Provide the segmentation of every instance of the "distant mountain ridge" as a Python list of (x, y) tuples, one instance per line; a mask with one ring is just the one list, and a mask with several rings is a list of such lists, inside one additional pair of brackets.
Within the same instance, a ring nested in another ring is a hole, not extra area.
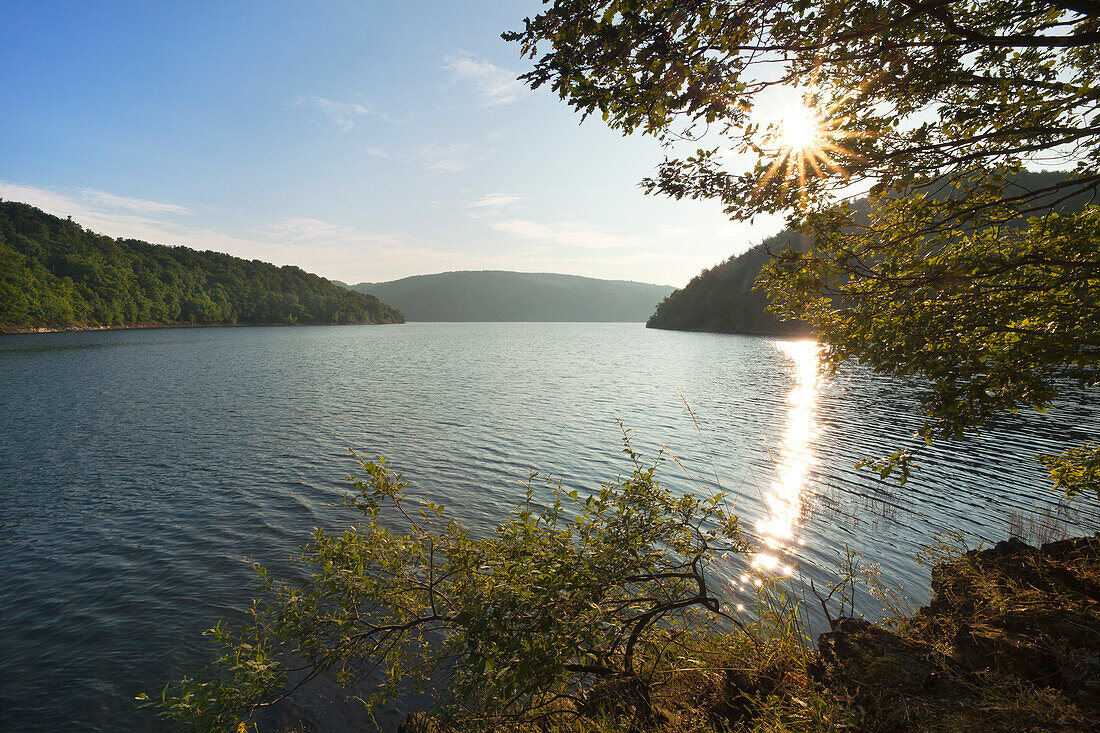
[(674, 287), (629, 281), (607, 280), (551, 273), (526, 273), (506, 271), (457, 271), (426, 275), (419, 275), (382, 283), (362, 283), (352, 286), (352, 290), (373, 295), (401, 310), (409, 321), (611, 321), (644, 322), (652, 312), (657, 303), (673, 291)]
[(74, 221), (58, 218), (24, 203), (0, 201), (0, 331), (173, 325), (402, 323), (402, 313), (368, 295), (351, 292), (298, 267), (274, 265), (215, 252), (154, 244), (132, 239), (115, 239), (87, 231)]

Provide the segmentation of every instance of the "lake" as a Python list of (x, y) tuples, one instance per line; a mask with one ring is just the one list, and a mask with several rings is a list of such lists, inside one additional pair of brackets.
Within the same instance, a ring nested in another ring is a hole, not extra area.
[[(343, 527), (356, 518), (337, 506), (354, 465), (347, 449), (385, 457), (412, 482), (411, 494), (428, 496), (480, 531), (494, 527), (519, 500), (530, 468), (552, 473), (583, 492), (629, 471), (617, 420), (631, 430), (635, 449), (653, 457), (663, 444), (685, 466), (667, 460), (658, 475), (666, 485), (697, 493), (719, 485), (734, 494), (742, 523), (761, 539), (762, 551), (744, 565), (827, 583), (846, 546), (880, 565), (887, 584), (905, 590), (916, 606), (928, 598), (928, 572), (914, 557), (943, 528), (962, 531), (972, 545), (1002, 539), (1027, 515), (1073, 535), (1097, 530), (1096, 500), (1061, 501), (1033, 456), (1100, 435), (1100, 410), (1091, 400), (1069, 396), (1047, 414), (1010, 415), (968, 442), (938, 444), (924, 453), (920, 470), (903, 488), (852, 468), (856, 460), (905, 446), (917, 425), (915, 387), (854, 366), (827, 380), (816, 376), (814, 345), (763, 338), (646, 330), (641, 324), (533, 323), (415, 323), (402, 326), (180, 329), (0, 336), (0, 559), (0, 730), (156, 728), (159, 724), (132, 699), (198, 669), (214, 649), (200, 634), (221, 619), (239, 620), (255, 586), (244, 556), (289, 573), (287, 560), (315, 526)], [(317, 702), (306, 716), (327, 729), (339, 729), (346, 720)], [(873, 616), (879, 609), (864, 596), (860, 610)], [(400, 704), (379, 719), (397, 719), (404, 711)]]

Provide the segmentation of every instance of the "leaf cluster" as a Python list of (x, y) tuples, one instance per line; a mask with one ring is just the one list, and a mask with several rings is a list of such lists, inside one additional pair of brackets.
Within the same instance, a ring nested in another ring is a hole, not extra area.
[(1049, 469), (1056, 488), (1064, 490), (1068, 496), (1075, 496), (1087, 492), (1095, 492), (1100, 500), (1100, 444), (1090, 441), (1058, 455), (1040, 455), (1040, 461)]

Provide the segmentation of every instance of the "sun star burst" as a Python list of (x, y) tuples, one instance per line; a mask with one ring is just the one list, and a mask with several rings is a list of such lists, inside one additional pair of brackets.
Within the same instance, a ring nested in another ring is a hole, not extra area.
[(769, 124), (762, 149), (771, 154), (772, 160), (756, 187), (758, 193), (775, 177), (779, 176), (782, 189), (797, 185), (801, 199), (805, 203), (807, 192), (807, 182), (810, 177), (825, 178), (835, 174), (846, 179), (849, 174), (840, 161), (859, 157), (844, 145), (845, 141), (861, 136), (847, 129), (848, 119), (839, 113), (838, 104), (823, 108), (812, 104), (802, 103), (788, 110), (777, 123)]

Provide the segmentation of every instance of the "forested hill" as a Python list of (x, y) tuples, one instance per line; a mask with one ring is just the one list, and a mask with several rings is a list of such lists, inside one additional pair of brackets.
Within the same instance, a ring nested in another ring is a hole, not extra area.
[(22, 203), (0, 201), (0, 330), (142, 325), (212, 324), (338, 324), (403, 322), (402, 314), (373, 296), (352, 292), (294, 266), (279, 267), (256, 260), (250, 261), (220, 253), (106, 237)]
[(659, 301), (673, 291), (673, 287), (626, 281), (614, 281), (559, 274), (497, 271), (460, 271), (417, 276), (381, 283), (363, 283), (353, 286), (356, 291), (372, 293), (402, 310), (410, 321), (611, 321), (644, 322)]
[(659, 304), (646, 325), (651, 328), (751, 334), (804, 335), (810, 333), (805, 325), (797, 322), (784, 322), (766, 311), (767, 297), (764, 292), (753, 289), (756, 278), (771, 256), (770, 252), (782, 251), (788, 247), (805, 252), (810, 244), (807, 237), (791, 230), (783, 231), (743, 253), (704, 271), (695, 277), (682, 289), (675, 291)]
[[(764, 291), (752, 289), (758, 275), (773, 253), (778, 253), (789, 246), (798, 251), (809, 251), (810, 239), (799, 233), (786, 229), (757, 246), (701, 273), (682, 289), (676, 291), (658, 305), (656, 312), (648, 319), (647, 327), (662, 329), (772, 335), (810, 335), (807, 325), (797, 322), (784, 322), (766, 311), (768, 300)], [(1025, 171), (1011, 176), (1012, 186), (1029, 191), (1040, 191), (1066, 179), (1067, 173), (1051, 171)], [(1056, 204), (1055, 210), (1062, 212), (1079, 211), (1090, 202), (1088, 194), (1079, 194)], [(865, 204), (862, 199), (853, 203), (857, 209)]]

